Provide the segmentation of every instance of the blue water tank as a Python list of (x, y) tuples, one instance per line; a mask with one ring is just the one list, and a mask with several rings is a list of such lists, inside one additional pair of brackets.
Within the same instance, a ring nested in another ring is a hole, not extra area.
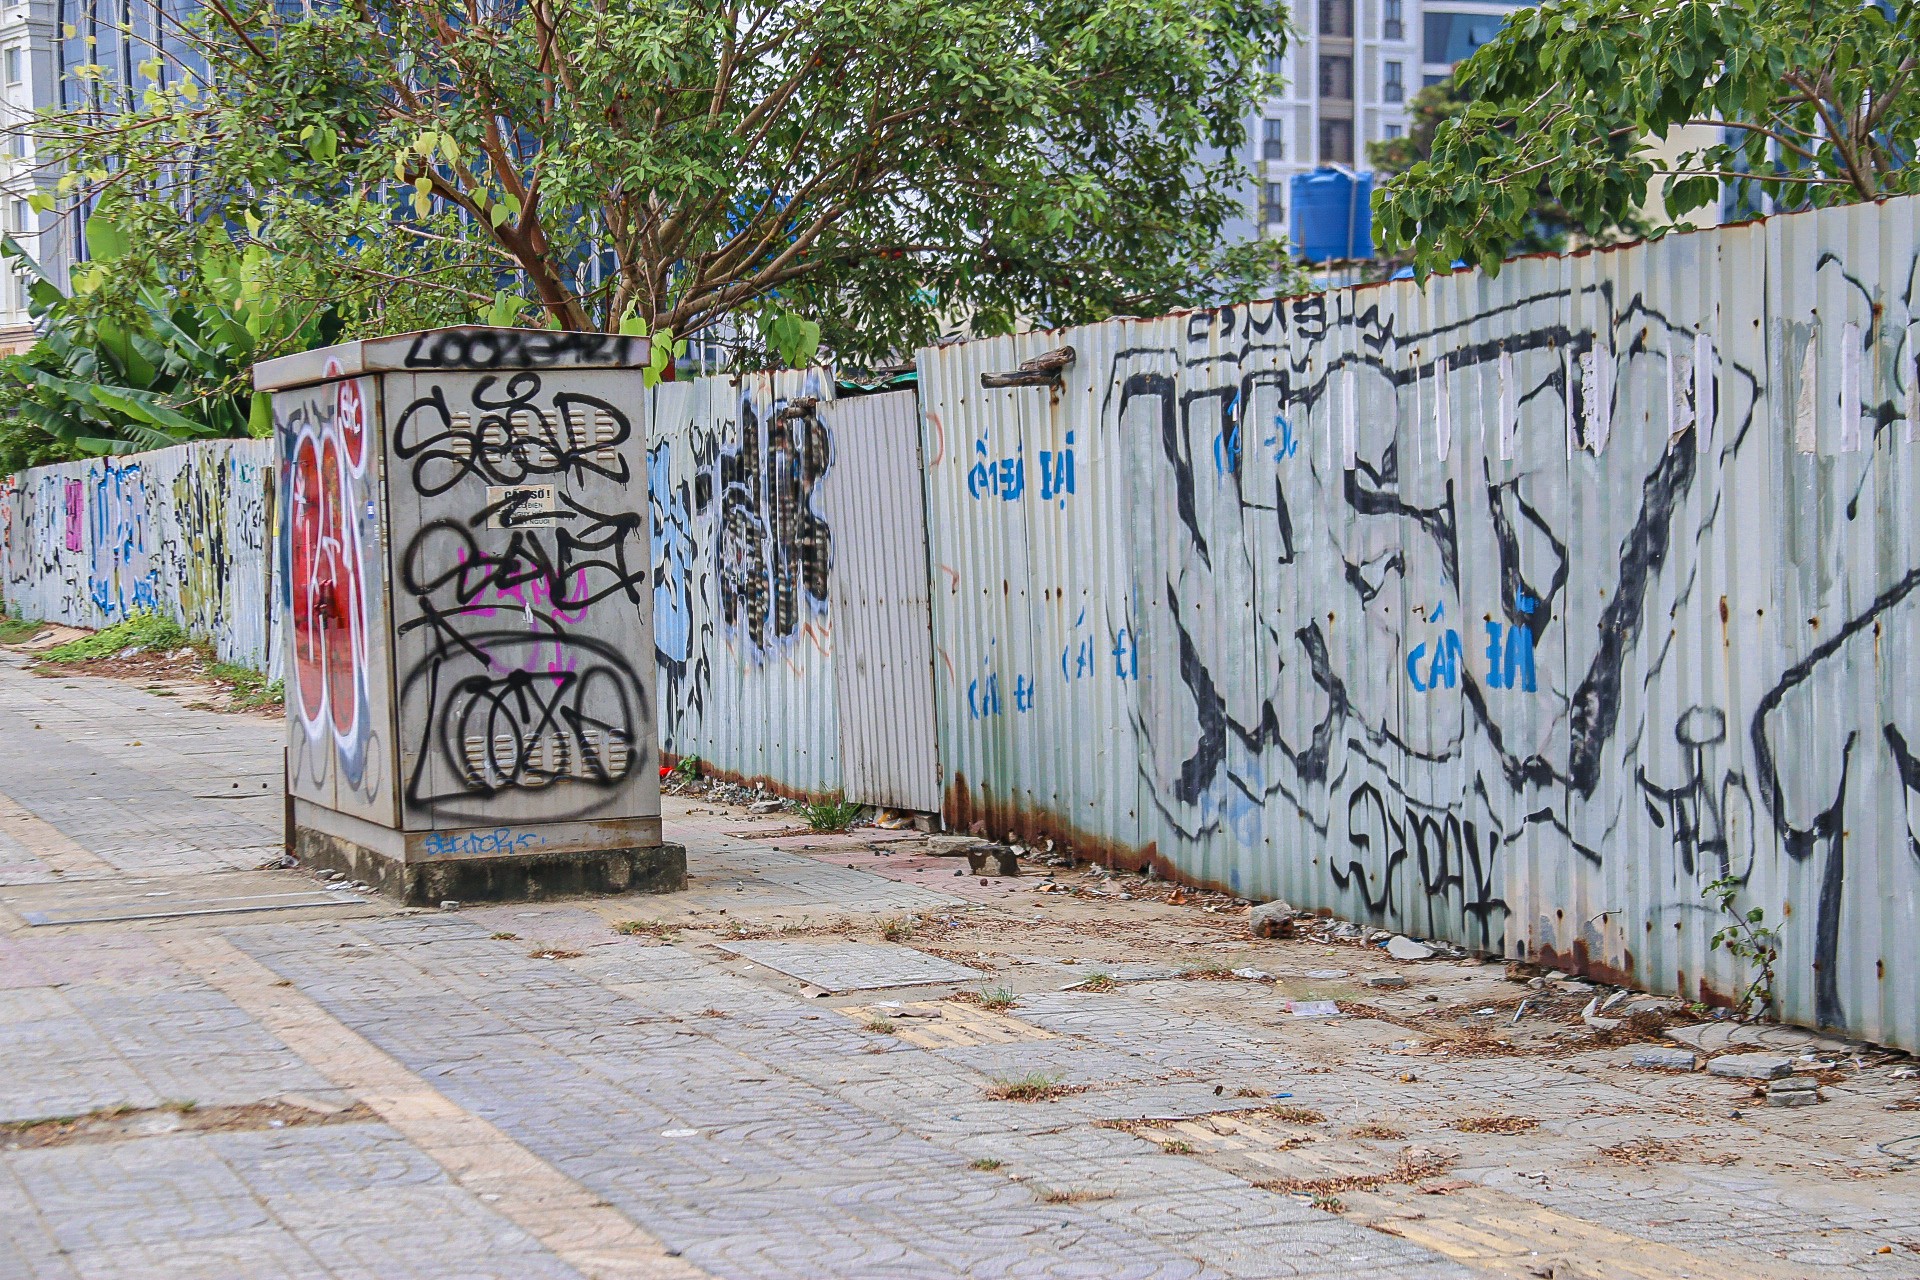
[(1373, 258), (1370, 200), (1374, 175), (1323, 166), (1311, 172), (1293, 176), (1291, 186), (1291, 240), (1298, 255), (1307, 262)]

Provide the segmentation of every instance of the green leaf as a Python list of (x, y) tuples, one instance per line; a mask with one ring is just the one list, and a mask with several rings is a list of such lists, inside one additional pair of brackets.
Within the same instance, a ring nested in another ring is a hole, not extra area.
[(87, 218), (84, 227), (84, 237), (90, 258), (97, 262), (105, 262), (120, 258), (132, 250), (132, 238), (116, 224), (106, 208), (102, 207)]

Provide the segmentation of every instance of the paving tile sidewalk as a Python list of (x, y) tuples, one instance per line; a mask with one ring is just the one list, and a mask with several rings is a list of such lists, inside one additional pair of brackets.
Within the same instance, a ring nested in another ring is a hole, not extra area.
[[(1408, 1031), (1370, 1018), (1316, 1026), (1282, 1017), (1271, 985), (1176, 976), (1196, 955), (1225, 954), (1231, 921), (1046, 901), (1027, 884), (977, 882), (858, 836), (817, 841), (712, 805), (670, 801), (669, 830), (688, 845), (694, 887), (685, 895), (415, 913), (377, 904), (30, 928), (26, 910), (151, 892), (159, 904), (201, 901), (234, 884), (309, 890), (303, 872), (255, 870), (278, 850), (277, 724), (186, 709), (112, 680), (45, 680), (0, 660), (0, 1123), (0, 1280), (18, 1277), (1266, 1277), (1691, 1274), (1920, 1276), (1920, 1173), (1875, 1150), (1901, 1128), (1888, 1081), (1803, 1113), (1724, 1122), (1727, 1083), (1623, 1073), (1606, 1053), (1478, 1061), (1399, 1057)], [(1653, 1137), (1733, 1154), (1731, 1162), (1609, 1160), (1601, 1148)], [(1478, 1136), (1451, 1127), (1463, 1108), (1536, 1118), (1526, 1137)], [(112, 1137), (61, 1137), (37, 1121), (127, 1107)], [(1423, 990), (1482, 994), (1498, 975), (1438, 966), (1420, 970)], [(1296, 944), (1262, 944), (1274, 971), (1333, 963)], [(248, 1118), (273, 1101), (312, 1111), (312, 1124)], [(1098, 965), (1121, 979), (1108, 990), (1074, 985)], [(993, 1096), (1023, 1083), (1051, 1097), (1026, 1102)], [(1403, 1178), (1410, 1151), (1444, 1174)], [(1384, 1170), (1341, 1183), (1321, 1175), (1342, 1169)]]

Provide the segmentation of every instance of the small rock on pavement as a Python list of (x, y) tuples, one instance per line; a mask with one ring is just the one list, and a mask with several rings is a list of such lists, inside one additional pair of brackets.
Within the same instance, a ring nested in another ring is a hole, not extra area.
[(1364, 981), (1368, 987), (1376, 989), (1401, 989), (1409, 986), (1408, 981), (1404, 976), (1396, 974), (1381, 974), (1367, 977)]
[(1709, 1064), (1708, 1069), (1711, 1074), (1728, 1078), (1754, 1080), (1771, 1080), (1791, 1074), (1792, 1065), (1789, 1059), (1766, 1053), (1726, 1054), (1715, 1058)]
[(1249, 927), (1251, 936), (1255, 938), (1283, 938), (1292, 936), (1295, 911), (1287, 902), (1280, 900), (1254, 905), (1250, 910)]
[(775, 812), (784, 807), (784, 802), (776, 798), (755, 803), (749, 806), (749, 812), (756, 814), (766, 814)]
[(1635, 1053), (1632, 1059), (1632, 1067), (1651, 1070), (1692, 1071), (1697, 1067), (1697, 1056), (1690, 1050), (1674, 1048), (1648, 1048)]
[(1435, 954), (1431, 947), (1401, 935), (1396, 935), (1388, 941), (1385, 948), (1388, 954), (1396, 959), (1407, 961), (1417, 961), (1430, 959)]
[(1818, 1091), (1818, 1080), (1809, 1076), (1790, 1076), (1772, 1081), (1768, 1086), (1767, 1099), (1768, 1106), (1783, 1107), (1792, 1107), (1814, 1105), (1822, 1101)]

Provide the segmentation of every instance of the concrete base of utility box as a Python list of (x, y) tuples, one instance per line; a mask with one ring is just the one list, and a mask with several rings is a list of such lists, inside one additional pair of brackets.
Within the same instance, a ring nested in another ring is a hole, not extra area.
[(424, 832), (396, 831), (295, 800), (288, 849), (303, 866), (334, 870), (370, 885), (385, 897), (410, 905), (431, 906), (443, 901), (526, 901), (576, 895), (676, 892), (687, 887), (685, 846), (663, 842), (659, 818), (569, 822), (517, 828), (502, 827)]

